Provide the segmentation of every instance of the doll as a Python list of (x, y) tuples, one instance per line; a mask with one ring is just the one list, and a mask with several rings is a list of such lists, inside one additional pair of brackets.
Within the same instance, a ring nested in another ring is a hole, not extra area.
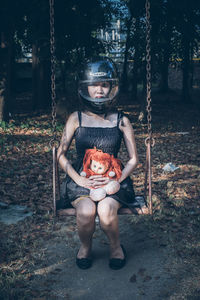
[(90, 190), (90, 198), (94, 201), (99, 201), (105, 198), (107, 194), (110, 195), (114, 194), (119, 191), (120, 187), (120, 185), (118, 181), (117, 181), (121, 176), (122, 171), (120, 170), (122, 169), (120, 160), (116, 158), (114, 158), (114, 156), (97, 149), (96, 150), (96, 146), (94, 149), (87, 149), (83, 160), (83, 171), (79, 174), (82, 176), (89, 177), (93, 175), (101, 175), (104, 177), (108, 177), (114, 179), (107, 184), (99, 188), (95, 189), (91, 187)]

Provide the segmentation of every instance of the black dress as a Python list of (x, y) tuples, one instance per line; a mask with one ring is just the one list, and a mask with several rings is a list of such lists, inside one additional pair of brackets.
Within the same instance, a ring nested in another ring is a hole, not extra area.
[[(122, 119), (122, 113), (118, 113), (118, 118), (116, 127), (86, 127), (82, 126), (82, 117), (81, 112), (78, 112), (79, 122), (79, 126), (76, 130), (74, 135), (77, 154), (77, 159), (73, 166), (76, 171), (80, 174), (82, 170), (83, 157), (84, 157), (86, 149), (90, 149), (95, 147), (101, 150), (106, 153), (113, 154), (116, 158), (119, 151), (123, 135), (119, 127), (120, 120)], [(79, 197), (89, 195), (90, 191), (89, 189), (78, 186), (67, 174), (66, 178), (61, 187), (61, 202), (58, 204), (58, 208), (63, 207), (70, 207), (70, 203)], [(135, 200), (135, 196), (132, 181), (130, 177), (127, 177), (120, 185), (120, 190), (116, 193), (109, 196), (113, 198), (125, 206), (132, 208), (138, 206)]]

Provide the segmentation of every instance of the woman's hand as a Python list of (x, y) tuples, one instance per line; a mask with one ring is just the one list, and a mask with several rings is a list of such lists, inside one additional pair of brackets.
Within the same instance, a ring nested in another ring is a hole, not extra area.
[(94, 188), (98, 188), (107, 184), (111, 181), (109, 177), (104, 177), (101, 175), (92, 175), (94, 176), (90, 176), (89, 179), (92, 180), (92, 187)]
[(76, 182), (76, 184), (82, 187), (87, 188), (89, 189), (92, 185), (93, 184), (93, 180), (91, 180), (88, 178), (81, 176), (79, 176), (75, 182)]
[(96, 181), (101, 178), (99, 177), (103, 177), (101, 175), (97, 175), (95, 176), (91, 176), (90, 178), (82, 177), (84, 176), (79, 176), (77, 180), (76, 181), (77, 185), (81, 186), (85, 188), (91, 188), (92, 186), (94, 189), (96, 184), (103, 185), (98, 183), (100, 182)]
[(93, 175), (88, 178), (80, 176), (79, 177), (76, 181), (76, 183), (80, 186), (84, 187), (85, 188), (98, 188), (107, 184), (111, 180), (107, 177), (102, 177), (102, 175)]

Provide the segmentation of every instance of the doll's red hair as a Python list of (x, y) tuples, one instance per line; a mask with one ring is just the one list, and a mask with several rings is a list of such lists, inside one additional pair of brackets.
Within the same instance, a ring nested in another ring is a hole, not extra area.
[(108, 168), (107, 169), (106, 173), (101, 176), (105, 177), (109, 177), (109, 172), (114, 171), (115, 173), (115, 177), (114, 175), (113, 179), (118, 180), (121, 176), (122, 171), (122, 166), (120, 160), (116, 158), (114, 158), (114, 156), (97, 149), (96, 150), (96, 146), (94, 149), (87, 149), (83, 160), (83, 170), (86, 174), (86, 177), (89, 177), (96, 174), (90, 169), (91, 161), (94, 160), (106, 166)]

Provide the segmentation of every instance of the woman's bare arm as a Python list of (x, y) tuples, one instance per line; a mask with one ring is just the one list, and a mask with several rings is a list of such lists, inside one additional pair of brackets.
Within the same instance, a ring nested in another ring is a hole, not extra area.
[(74, 113), (70, 115), (65, 125), (65, 126), (61, 140), (61, 141), (60, 145), (58, 149), (57, 156), (58, 162), (63, 170), (68, 174), (70, 174), (73, 168), (72, 167), (66, 156), (68, 150), (72, 141), (74, 134), (75, 131), (77, 127), (77, 119), (76, 114), (78, 113)]
[(57, 158), (58, 162), (63, 170), (71, 177), (73, 181), (77, 183), (80, 186), (87, 188), (94, 186), (95, 182), (93, 178), (89, 179), (81, 176), (75, 171), (67, 157), (67, 152), (70, 146), (76, 129), (77, 129), (78, 125), (78, 116), (77, 112), (73, 112), (69, 117), (66, 123), (61, 140), (60, 146), (59, 146), (57, 154)]
[(133, 129), (131, 124), (128, 118), (124, 116), (123, 119), (123, 127), (121, 123), (120, 124), (120, 129), (123, 133), (123, 136), (126, 147), (128, 152), (129, 158), (129, 160), (122, 171), (122, 175), (120, 179), (118, 180), (120, 183), (128, 177), (133, 171), (136, 167), (138, 163), (138, 156), (136, 146), (135, 138)]

